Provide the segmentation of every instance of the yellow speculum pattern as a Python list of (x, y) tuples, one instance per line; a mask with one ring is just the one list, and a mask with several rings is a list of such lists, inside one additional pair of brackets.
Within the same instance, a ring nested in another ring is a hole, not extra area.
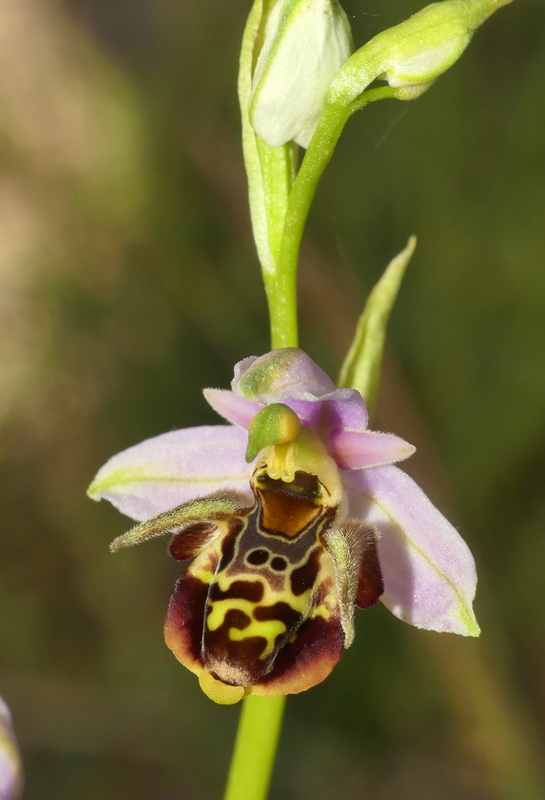
[[(227, 599), (214, 601), (211, 605), (211, 610), (207, 617), (206, 624), (209, 630), (214, 631), (221, 627), (228, 612), (233, 609), (240, 610), (247, 614), (251, 618), (256, 604), (244, 599), (238, 598), (229, 598)], [(245, 631), (249, 630), (245, 627), (244, 632), (245, 636), (248, 635)]]
[(283, 634), (286, 629), (285, 624), (279, 620), (274, 620), (260, 621), (252, 619), (250, 625), (242, 631), (236, 628), (230, 628), (229, 633), (229, 638), (233, 641), (240, 641), (253, 636), (258, 636), (264, 638), (267, 644), (260, 656), (261, 659), (266, 659), (274, 650), (277, 636)]
[(210, 584), (213, 578), (213, 573), (209, 569), (203, 568), (195, 568), (192, 564), (191, 570), (191, 574), (206, 584)]
[[(245, 613), (251, 622), (243, 629), (235, 627), (229, 628), (228, 635), (232, 641), (242, 641), (247, 638), (260, 637), (266, 640), (267, 644), (260, 656), (262, 660), (266, 659), (274, 652), (277, 637), (286, 632), (286, 625), (279, 619), (259, 620), (255, 618), (254, 612), (257, 608), (271, 606), (279, 602), (285, 602), (293, 609), (302, 615), (303, 620), (312, 610), (312, 617), (321, 614), (325, 619), (329, 618), (329, 612), (323, 605), (318, 609), (312, 609), (310, 601), (311, 589), (301, 595), (296, 596), (286, 587), (280, 592), (273, 592), (266, 581), (262, 581), (259, 576), (252, 579), (262, 583), (264, 590), (263, 599), (258, 603), (241, 598), (230, 598), (212, 601), (209, 606), (210, 610), (206, 619), (206, 627), (211, 631), (218, 630), (223, 624), (227, 615), (230, 610), (239, 610)], [(226, 591), (237, 579), (248, 576), (237, 575), (228, 580), (225, 575), (219, 574), (216, 578), (221, 590)], [(290, 578), (288, 573), (286, 584)]]

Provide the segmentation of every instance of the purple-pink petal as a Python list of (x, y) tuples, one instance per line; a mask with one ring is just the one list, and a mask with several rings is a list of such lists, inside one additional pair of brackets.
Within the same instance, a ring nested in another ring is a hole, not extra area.
[(0, 696), (0, 800), (16, 800), (20, 795), (22, 784), (21, 767), (19, 754), (12, 726), (10, 711)]
[(328, 375), (305, 353), (297, 348), (282, 348), (258, 357), (249, 357), (235, 365), (235, 377), (231, 384), (234, 394), (266, 404), (284, 401), (289, 398), (314, 399), (334, 391), (335, 387)]
[(94, 500), (107, 499), (123, 513), (135, 520), (141, 521), (196, 497), (204, 496), (221, 489), (240, 491), (250, 497), (249, 480), (253, 468), (245, 460), (248, 433), (238, 427), (219, 425), (197, 427), (173, 431), (147, 440), (112, 457), (99, 471), (88, 492)]
[(202, 390), (205, 398), (209, 404), (218, 414), (231, 423), (247, 430), (253, 417), (263, 408), (263, 404), (236, 395), (232, 392), (227, 390), (213, 389), (210, 388)]
[(385, 585), (382, 601), (399, 618), (418, 627), (444, 632), (451, 632), (472, 636), (479, 635), (479, 628), (472, 609), (476, 586), (475, 564), (469, 548), (456, 530), (436, 508), (410, 477), (397, 467), (388, 466), (343, 473), (343, 480), (349, 496), (349, 514), (375, 526), (380, 533), (379, 554)]
[(330, 450), (338, 465), (344, 469), (354, 469), (367, 468), (390, 464), (407, 458), (414, 453), (415, 448), (404, 440), (392, 434), (387, 434), (369, 431), (355, 431), (335, 429), (330, 434)]

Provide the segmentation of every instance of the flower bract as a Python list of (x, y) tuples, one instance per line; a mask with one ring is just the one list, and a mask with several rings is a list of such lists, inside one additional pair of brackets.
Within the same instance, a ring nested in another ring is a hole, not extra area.
[(480, 633), (472, 609), (476, 580), (474, 561), (464, 540), (407, 474), (393, 464), (410, 456), (415, 449), (396, 435), (369, 431), (366, 405), (356, 389), (336, 389), (329, 377), (301, 349), (285, 348), (237, 363), (231, 390), (206, 389), (204, 395), (212, 407), (231, 424), (183, 429), (152, 438), (111, 458), (99, 472), (88, 493), (95, 499), (105, 498), (139, 524), (113, 542), (113, 551), (166, 533), (171, 536), (169, 552), (178, 561), (191, 561), (172, 594), (165, 625), (166, 642), (180, 661), (198, 676), (202, 690), (216, 702), (233, 703), (250, 693), (263, 696), (301, 692), (324, 679), (354, 638), (354, 608), (371, 608), (379, 599), (399, 618), (418, 627), (473, 636)]

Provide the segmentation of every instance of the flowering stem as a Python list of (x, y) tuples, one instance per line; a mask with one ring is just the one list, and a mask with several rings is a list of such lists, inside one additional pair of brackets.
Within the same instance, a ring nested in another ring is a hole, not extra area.
[(280, 273), (266, 283), (266, 290), (269, 312), (271, 332), (271, 350), (286, 347), (298, 347), (297, 310), (296, 283), (295, 277), (290, 281), (283, 280), (284, 276)]
[(286, 696), (258, 697), (250, 695), (244, 699), (224, 800), (265, 800), (268, 791), (282, 720)]
[[(377, 100), (396, 97), (398, 93), (396, 89), (387, 86), (366, 91), (348, 106), (337, 103), (326, 104), (317, 128), (308, 148), (290, 193), (276, 272), (275, 295), (279, 301), (279, 321), (283, 324), (288, 308), (291, 314), (296, 313), (296, 281), (299, 251), (304, 228), (312, 201), (319, 181), (331, 157), (346, 122), (354, 112)], [(271, 323), (273, 331), (273, 348), (288, 345), (275, 343), (278, 331), (273, 321), (273, 314), (271, 310)], [(289, 307), (284, 309), (283, 303)]]
[(268, 274), (264, 270), (264, 276), (270, 316), (272, 349), (298, 345), (297, 322), (297, 269), (301, 239), (312, 201), (319, 181), (333, 153), (344, 126), (351, 115), (375, 100), (398, 97), (398, 89), (387, 86), (366, 91), (347, 106), (339, 103), (326, 104), (319, 124), (311, 141), (289, 194), (282, 237), (274, 268)]

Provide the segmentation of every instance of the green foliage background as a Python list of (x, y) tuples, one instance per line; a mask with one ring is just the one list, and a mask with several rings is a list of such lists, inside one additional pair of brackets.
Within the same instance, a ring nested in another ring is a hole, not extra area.
[[(116, 511), (87, 501), (84, 490), (101, 464), (113, 453), (164, 430), (218, 421), (201, 396), (202, 386), (227, 387), (235, 360), (268, 350), (266, 309), (249, 227), (235, 91), (238, 49), (248, 1), (120, 0), (0, 0), (0, 142), (3, 168), (0, 180), (0, 475), (0, 690), (12, 707), (26, 763), (28, 800), (171, 800), (220, 798), (239, 710), (212, 705), (162, 643), (162, 620), (180, 566), (166, 558), (160, 542), (110, 557), (107, 543), (128, 526)], [(545, 45), (543, 0), (517, 0), (482, 27), (460, 62), (416, 103), (376, 103), (351, 120), (318, 193), (301, 262), (301, 344), (334, 375), (338, 369), (366, 295), (388, 261), (415, 232), (420, 241), (393, 316), (375, 426), (403, 435), (420, 448), (407, 467), (459, 527), (476, 555), (480, 577), (477, 612), (484, 633), (478, 642), (413, 630), (380, 607), (358, 616), (356, 642), (326, 683), (290, 700), (272, 800), (451, 800), (537, 800), (544, 797), (543, 742), (545, 735), (545, 492)], [(416, 0), (347, 1), (357, 44), (419, 9)]]

